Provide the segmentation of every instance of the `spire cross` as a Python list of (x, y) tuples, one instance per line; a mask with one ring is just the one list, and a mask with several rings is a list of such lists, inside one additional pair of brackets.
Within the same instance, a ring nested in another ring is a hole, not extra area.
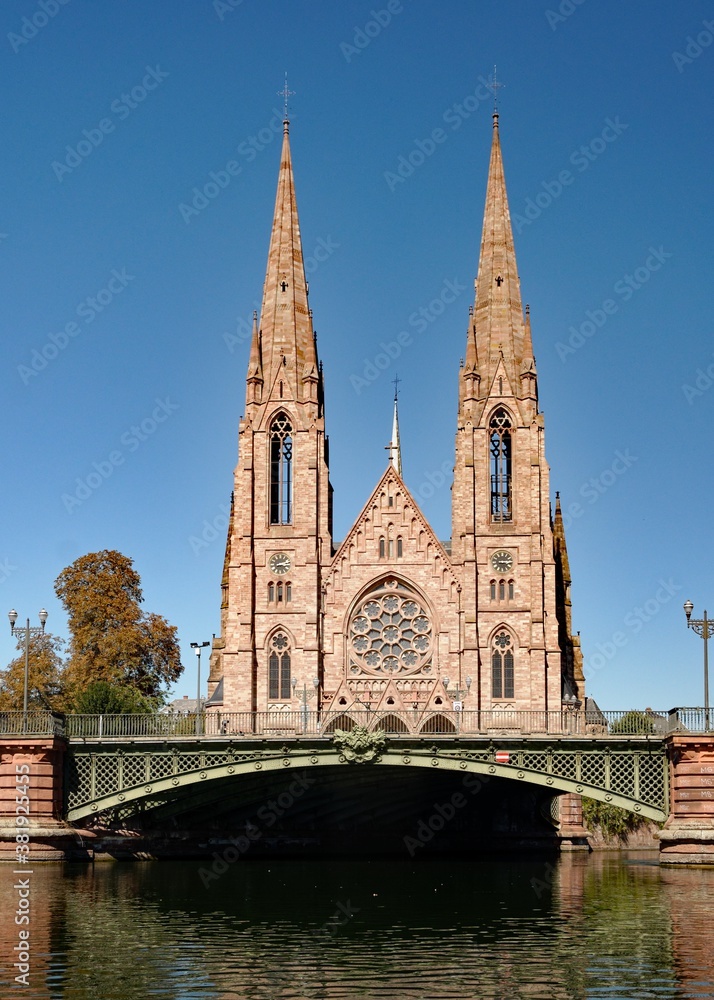
[(397, 402), (399, 392), (398, 387), (399, 384), (402, 380), (396, 374), (395, 377), (392, 381), (394, 386), (394, 401)]
[(490, 88), (494, 96), (494, 113), (498, 113), (498, 90), (506, 85), (497, 81), (497, 67), (494, 63), (493, 80), (490, 85)]
[(288, 83), (287, 72), (285, 72), (284, 89), (278, 92), (278, 96), (282, 96), (284, 100), (284, 119), (287, 120), (288, 116), (288, 111), (289, 97), (294, 95), (296, 93), (288, 89)]

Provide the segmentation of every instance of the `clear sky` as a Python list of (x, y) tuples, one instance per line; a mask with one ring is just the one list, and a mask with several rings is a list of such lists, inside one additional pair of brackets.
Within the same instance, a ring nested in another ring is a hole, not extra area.
[[(448, 538), (458, 370), (477, 262), (490, 145), (492, 103), (481, 84), (498, 64), (501, 135), (523, 299), (530, 303), (552, 489), (561, 491), (573, 579), (574, 628), (581, 630), (591, 694), (606, 708), (691, 706), (702, 702), (702, 641), (685, 628), (683, 601), (714, 610), (711, 435), (714, 395), (712, 316), (714, 9), (711, 3), (639, 0), (513, 0), (500, 4), (462, 0), (121, 0), (4, 0), (0, 10), (0, 80), (3, 97), (3, 180), (0, 198), (0, 254), (3, 278), (2, 451), (5, 461), (0, 552), (0, 594), (24, 618), (47, 606), (51, 631), (66, 635), (66, 622), (51, 585), (62, 568), (89, 551), (113, 547), (133, 558), (144, 585), (145, 606), (178, 626), (187, 671), (175, 691), (195, 693), (195, 663), (188, 642), (209, 639), (219, 626), (219, 587), (248, 351), (245, 328), (261, 295), (278, 170), (284, 72), (290, 74), (292, 152), (311, 299), (325, 371), (337, 542), (343, 537), (385, 468), (394, 374), (402, 378), (400, 418), (405, 478), (440, 537)], [(404, 331), (409, 340), (384, 372), (369, 366)], [(462, 289), (444, 309), (440, 299), (448, 282)], [(1, 662), (15, 650), (7, 628), (2, 634)]]

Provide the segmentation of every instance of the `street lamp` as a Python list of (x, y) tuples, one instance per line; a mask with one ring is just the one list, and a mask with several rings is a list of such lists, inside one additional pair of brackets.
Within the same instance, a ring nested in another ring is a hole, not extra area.
[(43, 608), (39, 613), (40, 627), (30, 627), (30, 619), (26, 619), (26, 627), (15, 627), (18, 616), (17, 611), (13, 609), (8, 613), (11, 629), (11, 635), (16, 636), (24, 634), (24, 649), (25, 653), (24, 664), (23, 701), (23, 734), (27, 733), (28, 694), (29, 672), (29, 647), (30, 637), (44, 634), (48, 612)]
[(684, 609), (687, 620), (687, 627), (692, 628), (694, 632), (703, 638), (704, 642), (704, 694), (705, 728), (709, 732), (709, 694), (708, 671), (708, 640), (714, 633), (712, 630), (713, 623), (708, 618), (706, 609), (703, 613), (703, 618), (699, 620), (690, 618), (694, 607), (692, 602), (688, 600), (684, 605)]
[(190, 645), (195, 651), (197, 658), (197, 688), (196, 711), (196, 734), (201, 735), (201, 653), (202, 649), (211, 645), (207, 640), (201, 643), (191, 642)]
[(293, 697), (297, 697), (300, 702), (300, 708), (303, 731), (304, 735), (307, 731), (308, 701), (316, 696), (319, 686), (319, 678), (314, 676), (313, 681), (314, 691), (308, 691), (306, 683), (304, 681), (302, 692), (297, 692), (297, 679), (293, 678), (291, 682), (293, 691)]
[(450, 679), (447, 675), (442, 678), (447, 697), (451, 698), (453, 702), (453, 710), (458, 711), (462, 710), (462, 699), (469, 694), (472, 683), (472, 676), (466, 676), (466, 688), (463, 689), (457, 688), (450, 692), (449, 687)]

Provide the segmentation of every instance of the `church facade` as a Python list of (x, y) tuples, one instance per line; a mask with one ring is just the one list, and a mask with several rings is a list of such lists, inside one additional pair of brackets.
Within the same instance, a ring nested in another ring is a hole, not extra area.
[(221, 592), (221, 633), (213, 640), (208, 709), (224, 712), (290, 712), (306, 706), (333, 718), (367, 711), (389, 713), (396, 730), (429, 731), (429, 721), (457, 710), (478, 729), (481, 713), (497, 711), (557, 711), (584, 701), (581, 646), (571, 627), (570, 573), (559, 501), (551, 514), (549, 478), (528, 307), (523, 311), (501, 154), (498, 113), (493, 114), (493, 135), (475, 299), (469, 311), (465, 355), (458, 373), (451, 541), (439, 541), (402, 478), (396, 403), (389, 464), (346, 537), (336, 544), (332, 531), (332, 492), (324, 414), (324, 388), (305, 276), (289, 139), (289, 121), (285, 121), (278, 186), (261, 312), (254, 319)]

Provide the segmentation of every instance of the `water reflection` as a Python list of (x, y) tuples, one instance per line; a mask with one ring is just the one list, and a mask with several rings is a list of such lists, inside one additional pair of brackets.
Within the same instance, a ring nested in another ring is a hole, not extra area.
[[(434, 861), (415, 865), (393, 862), (238, 862), (206, 890), (199, 879), (200, 863), (178, 862), (35, 867), (32, 881), (33, 932), (32, 986), (20, 993), (29, 1000), (61, 998), (68, 1000), (224, 1000), (413, 1000), (485, 1000), (529, 998), (714, 998), (711, 916), (714, 908), (714, 871), (659, 869), (654, 855), (564, 855), (558, 862)], [(0, 868), (3, 954), (11, 956), (16, 929), (8, 916), (14, 908), (11, 870)], [(0, 980), (0, 996), (12, 996), (11, 982)]]

